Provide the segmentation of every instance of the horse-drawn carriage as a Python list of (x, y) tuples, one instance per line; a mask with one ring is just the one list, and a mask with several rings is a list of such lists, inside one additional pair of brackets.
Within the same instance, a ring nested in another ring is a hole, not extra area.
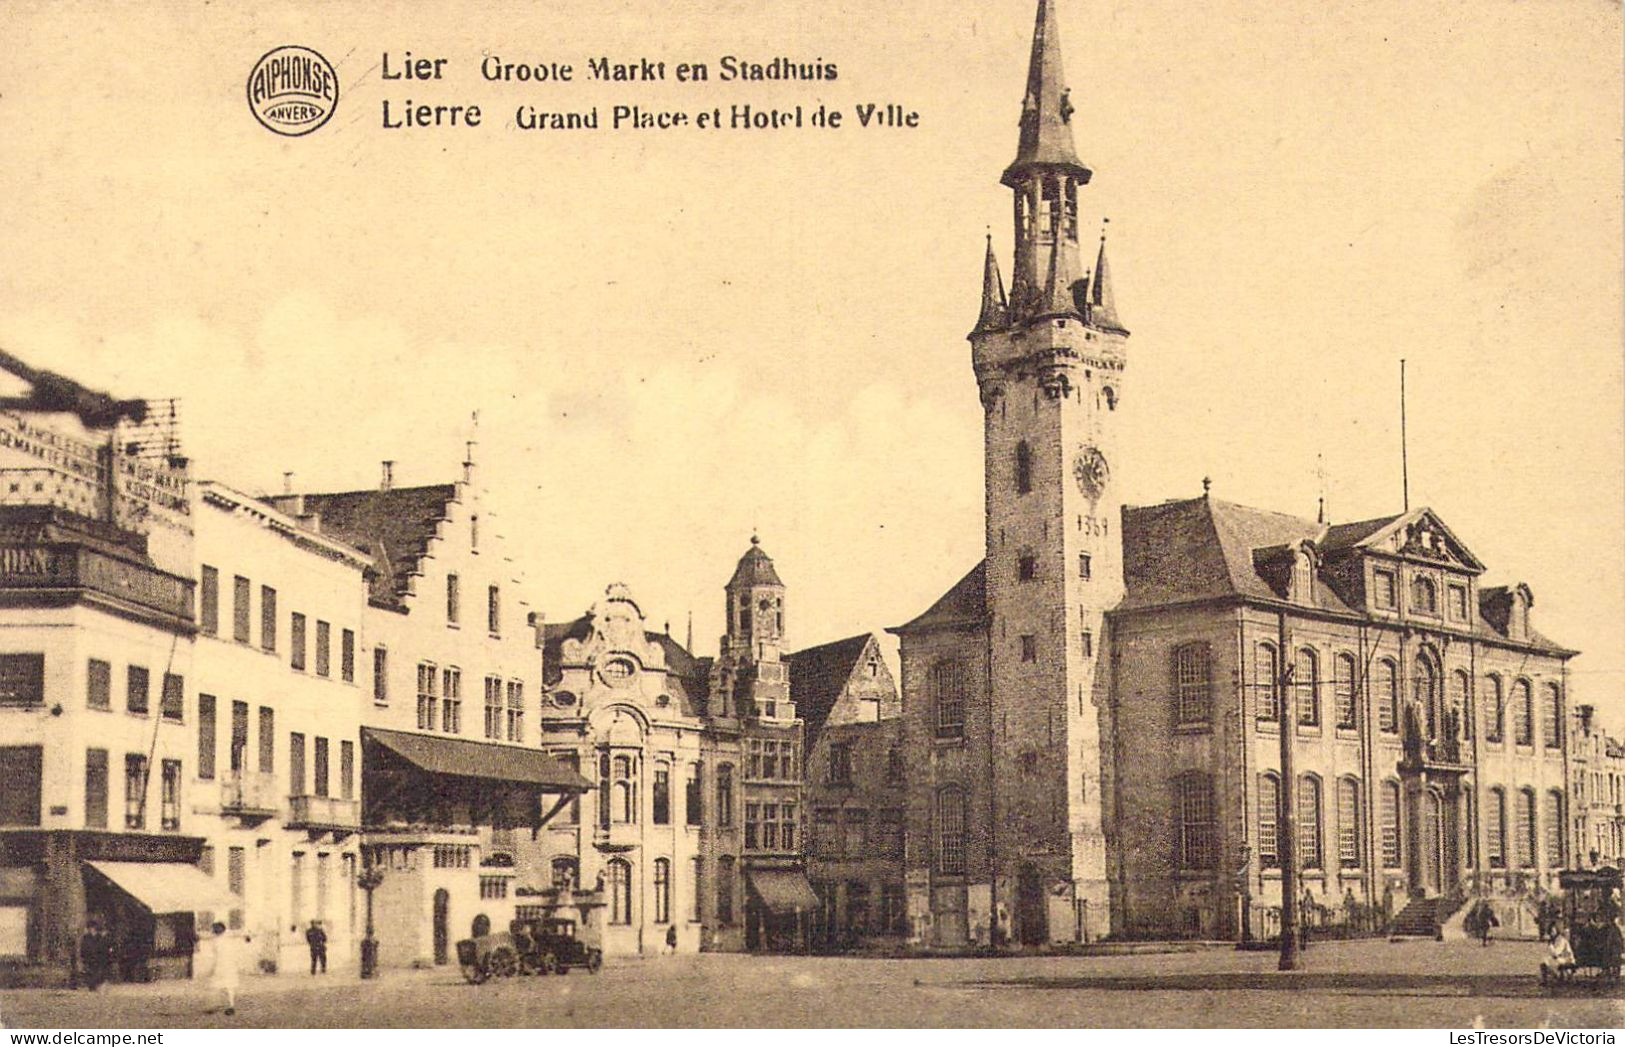
[(1614, 867), (1592, 870), (1572, 870), (1559, 873), (1559, 883), (1564, 895), (1558, 931), (1566, 936), (1572, 953), (1572, 961), (1554, 965), (1542, 964), (1542, 982), (1551, 986), (1581, 984), (1617, 985), (1620, 978), (1622, 957), (1625, 947), (1619, 922), (1622, 872)]
[(464, 976), (470, 983), (479, 984), (491, 979), (527, 975), (566, 974), (572, 967), (580, 967), (596, 974), (602, 967), (602, 950), (578, 940), (574, 922), (565, 918), (512, 920), (508, 932), (497, 932), (459, 941), (456, 947), (459, 965)]

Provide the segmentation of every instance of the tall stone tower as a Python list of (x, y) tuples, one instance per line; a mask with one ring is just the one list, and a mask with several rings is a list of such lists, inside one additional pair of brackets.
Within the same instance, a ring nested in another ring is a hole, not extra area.
[(785, 588), (770, 557), (764, 552), (755, 534), (725, 588), (728, 626), (720, 644), (719, 668), (721, 688), (717, 693), (733, 704), (726, 714), (761, 719), (794, 719), (788, 688), (788, 675), (782, 662), (785, 606)]
[(1097, 674), (1102, 668), (1103, 614), (1123, 596), (1115, 429), (1123, 402), (1127, 331), (1116, 317), (1103, 236), (1090, 274), (1081, 268), (1078, 197), (1093, 173), (1076, 154), (1071, 119), (1076, 109), (1063, 76), (1054, 0), (1039, 0), (1016, 157), (1000, 179), (1013, 193), (1014, 265), (1008, 297), (989, 238), (980, 315), (969, 341), (985, 419), (986, 583), (991, 701), (992, 853), (997, 920), (1014, 940), (1033, 944), (1103, 933), (1109, 920), (1101, 780), (1104, 709), (1096, 709)]

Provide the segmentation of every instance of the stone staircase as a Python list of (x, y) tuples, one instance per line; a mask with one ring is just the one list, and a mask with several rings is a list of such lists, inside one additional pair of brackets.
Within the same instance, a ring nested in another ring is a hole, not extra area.
[(1442, 927), (1463, 904), (1462, 900), (1442, 897), (1421, 897), (1412, 899), (1394, 919), (1389, 928), (1390, 941), (1405, 938), (1425, 938), (1442, 940)]

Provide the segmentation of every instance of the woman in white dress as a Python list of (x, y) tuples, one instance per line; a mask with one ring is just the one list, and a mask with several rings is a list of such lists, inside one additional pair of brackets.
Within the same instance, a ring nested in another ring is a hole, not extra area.
[(214, 959), (210, 975), (210, 983), (214, 990), (224, 995), (225, 1014), (234, 1016), (236, 991), (239, 985), (243, 937), (228, 933), (225, 923), (215, 922), (212, 928), (214, 935), (212, 939)]

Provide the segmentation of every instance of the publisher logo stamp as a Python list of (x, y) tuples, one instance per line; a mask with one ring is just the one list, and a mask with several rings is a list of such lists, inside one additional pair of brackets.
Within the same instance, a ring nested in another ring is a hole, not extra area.
[(246, 86), (247, 102), (256, 119), (266, 128), (278, 134), (293, 137), (306, 135), (318, 129), (330, 119), (336, 107), (339, 91), (337, 76), (331, 64), (318, 52), (303, 46), (285, 45), (272, 49), (259, 59), (249, 75)]

